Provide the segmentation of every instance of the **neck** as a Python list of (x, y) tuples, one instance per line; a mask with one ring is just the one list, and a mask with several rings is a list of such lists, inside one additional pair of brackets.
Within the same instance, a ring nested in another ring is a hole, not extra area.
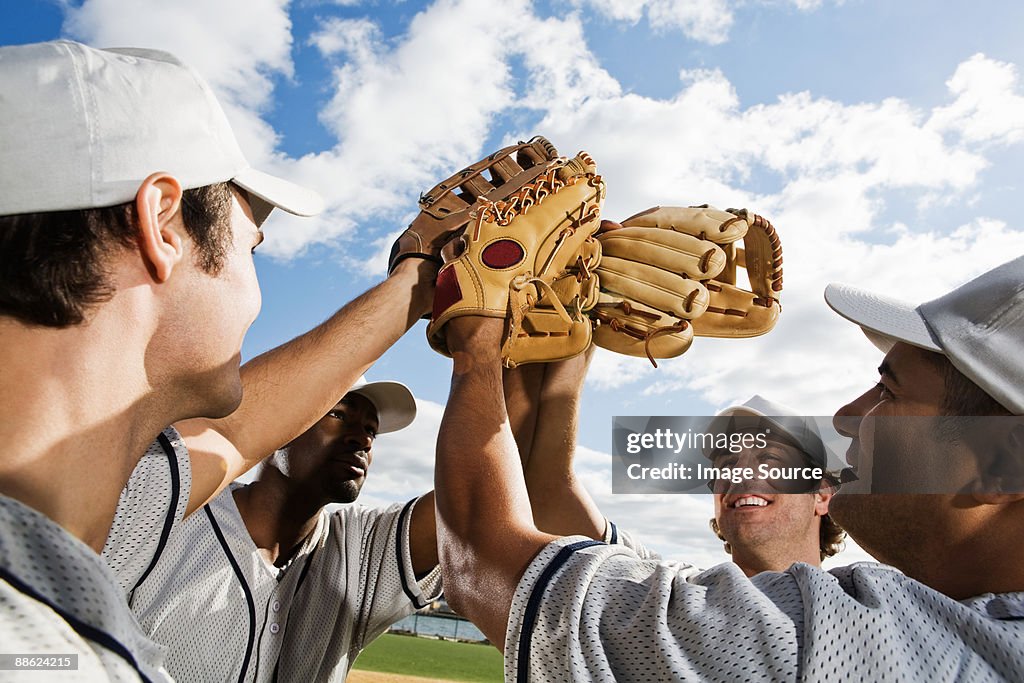
[(5, 417), (0, 423), (0, 492), (42, 512), (98, 552), (102, 549), (123, 487), (146, 449), (162, 428), (171, 423), (167, 398), (152, 391), (147, 376), (145, 331), (140, 324), (124, 324), (127, 319), (98, 313), (88, 323), (64, 329), (31, 327), (0, 316), (0, 413)]
[(296, 491), (290, 480), (273, 467), (263, 467), (257, 480), (248, 486), (234, 490), (235, 502), (253, 542), (268, 561), (277, 566), (282, 566), (288, 562), (304, 541), (315, 529), (318, 517), (325, 503), (307, 491)]
[(746, 576), (750, 577), (765, 571), (783, 572), (795, 563), (805, 563), (813, 566), (820, 567), (820, 554), (816, 542), (813, 548), (807, 547), (778, 549), (768, 548), (763, 545), (753, 548), (742, 548), (732, 547), (732, 561), (739, 566)]
[(956, 600), (961, 600), (988, 593), (1024, 592), (1024, 552), (1014, 540), (1024, 535), (1024, 501), (1001, 505), (980, 505), (970, 496), (954, 496), (952, 507), (957, 510), (957, 524), (942, 524), (943, 534), (914, 539), (920, 552), (889, 558), (891, 563), (912, 578)]

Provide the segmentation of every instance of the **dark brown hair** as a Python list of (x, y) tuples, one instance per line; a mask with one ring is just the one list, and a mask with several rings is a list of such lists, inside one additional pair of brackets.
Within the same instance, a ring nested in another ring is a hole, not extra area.
[[(135, 203), (129, 202), (118, 206), (90, 209), (0, 216), (0, 315), (9, 316), (27, 324), (60, 328), (82, 323), (91, 308), (110, 299), (115, 294), (108, 267), (110, 254), (117, 249), (131, 249), (137, 242), (137, 217)], [(230, 217), (232, 196), (228, 182), (184, 191), (181, 204), (184, 226), (195, 244), (197, 265), (213, 276), (219, 273), (232, 240)]]

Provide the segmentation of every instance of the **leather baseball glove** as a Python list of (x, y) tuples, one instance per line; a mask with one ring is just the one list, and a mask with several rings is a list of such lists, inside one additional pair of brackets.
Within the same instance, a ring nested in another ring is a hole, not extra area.
[[(593, 343), (623, 354), (648, 357), (657, 368), (656, 358), (672, 358), (688, 350), (694, 335), (716, 337), (754, 337), (772, 330), (782, 309), (778, 298), (782, 289), (782, 245), (772, 224), (763, 218), (744, 209), (719, 210), (705, 205), (694, 207), (653, 207), (616, 224), (606, 220), (598, 237), (603, 253), (597, 272), (601, 289), (596, 305), (588, 312), (596, 324)], [(737, 285), (738, 269), (746, 268), (750, 290)]]
[(480, 198), (495, 201), (503, 200), (537, 178), (558, 155), (557, 150), (547, 139), (537, 136), (528, 141), (503, 148), (448, 178), (420, 196), (419, 204), (422, 211), (393, 244), (389, 260), (388, 274), (392, 272), (397, 264), (407, 258), (421, 258), (444, 264), (440, 253), (443, 246), (461, 233), (470, 221), (470, 212)]
[(592, 324), (585, 311), (597, 304), (597, 284), (593, 271), (600, 259), (600, 248), (593, 236), (600, 226), (599, 214), (606, 190), (592, 159), (583, 151), (572, 159), (558, 158), (546, 161), (538, 173), (529, 168), (531, 177), (503, 199), (478, 198), (471, 222), (459, 240), (445, 250), (447, 261), (438, 274), (432, 318), (426, 333), (431, 347), (448, 356), (444, 325), (456, 315), (480, 315), (507, 319), (502, 359), (508, 368), (527, 362), (560, 360), (583, 352), (591, 343)]

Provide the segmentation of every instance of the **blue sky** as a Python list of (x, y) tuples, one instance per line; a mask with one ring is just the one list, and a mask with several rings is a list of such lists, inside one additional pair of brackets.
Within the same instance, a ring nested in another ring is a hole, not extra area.
[[(706, 414), (758, 392), (817, 415), (827, 415), (872, 383), (879, 356), (857, 331), (825, 309), (820, 292), (828, 281), (847, 281), (911, 300), (923, 300), (1024, 251), (1018, 196), (1024, 167), (1024, 88), (1022, 84), (1024, 3), (987, 0), (964, 3), (866, 0), (572, 0), (555, 3), (508, 0), (369, 1), (349, 0), (85, 0), (0, 3), (0, 44), (70, 37), (98, 46), (136, 45), (169, 49), (200, 69), (216, 90), (252, 163), (317, 188), (329, 200), (326, 215), (312, 221), (272, 216), (257, 264), (264, 292), (264, 307), (243, 348), (247, 359), (310, 328), (383, 276), (383, 259), (393, 237), (415, 214), (418, 192), (499, 145), (542, 132), (565, 153), (589, 150), (608, 183), (607, 217), (623, 217), (654, 204), (745, 206), (772, 219), (783, 240), (787, 264), (782, 319), (771, 335), (743, 342), (699, 339), (686, 355), (653, 370), (647, 362), (600, 353), (588, 380), (581, 431), (580, 473), (609, 515), (638, 530), (667, 553), (705, 564), (724, 558), (707, 532), (708, 498), (611, 496), (608, 455), (613, 414)], [(381, 440), (366, 498), (373, 503), (401, 499), (430, 486), (431, 444), (447, 393), (449, 363), (426, 346), (421, 322), (369, 374), (371, 379), (399, 378), (421, 398), (421, 416), (410, 430)]]

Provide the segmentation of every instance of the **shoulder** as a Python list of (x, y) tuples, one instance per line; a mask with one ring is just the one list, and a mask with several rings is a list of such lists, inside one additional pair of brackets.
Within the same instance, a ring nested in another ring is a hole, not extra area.
[(358, 503), (346, 504), (329, 511), (329, 518), (332, 534), (343, 530), (347, 533), (351, 530), (375, 526), (383, 522), (397, 521), (410, 513), (417, 499), (409, 500), (411, 501), (390, 504), (380, 507), (371, 506)]
[[(616, 678), (628, 678), (654, 664), (671, 680), (688, 678), (734, 680), (753, 677), (774, 680), (794, 678), (798, 663), (799, 622), (803, 615), (800, 591), (793, 577), (781, 573), (751, 580), (732, 562), (702, 570), (685, 563), (643, 559), (624, 546), (610, 546), (577, 536), (556, 540), (544, 548), (526, 569), (514, 596), (506, 636), (506, 673), (540, 675), (559, 652), (569, 652), (585, 671), (599, 678), (610, 669)], [(726, 645), (730, 638), (740, 638), (744, 644), (742, 656), (731, 656)]]

